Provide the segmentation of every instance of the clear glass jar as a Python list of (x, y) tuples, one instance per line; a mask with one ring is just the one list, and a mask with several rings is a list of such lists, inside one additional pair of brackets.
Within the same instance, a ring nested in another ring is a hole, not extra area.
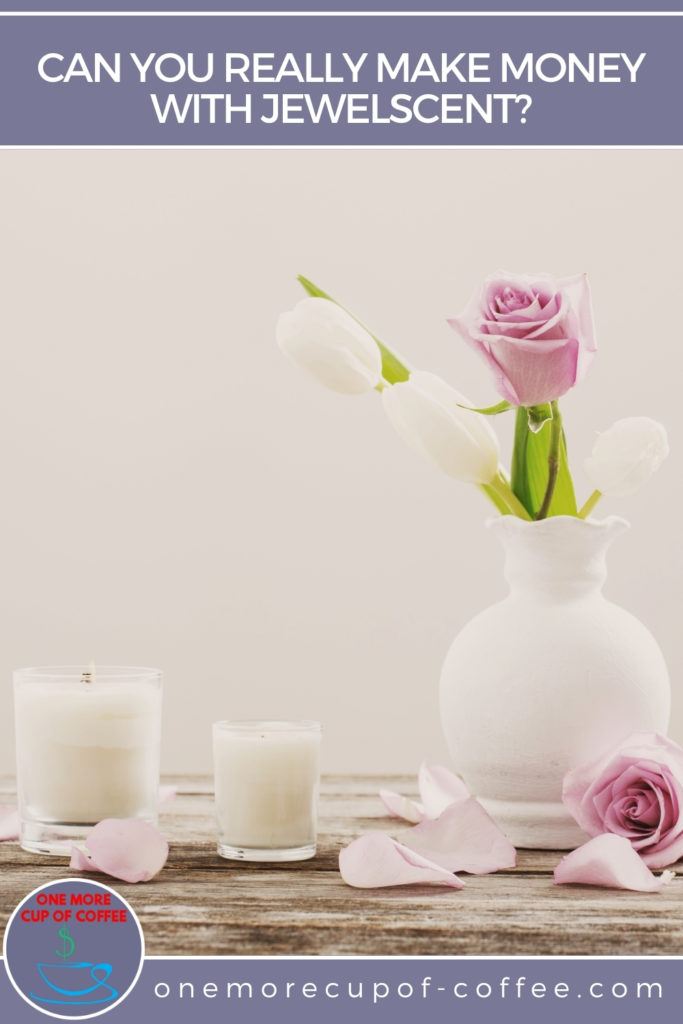
[(317, 805), (321, 735), (320, 723), (312, 721), (253, 720), (216, 722), (213, 727), (216, 814), (218, 827), (218, 853), (225, 858), (258, 861), (291, 861), (308, 859), (316, 854)]
[(157, 817), (161, 728), (162, 672), (153, 668), (99, 666), (95, 668), (57, 667), (18, 669), (14, 674), (17, 779), (22, 848), (34, 852), (68, 855), (72, 843), (82, 838), (94, 824), (104, 819), (139, 817), (155, 824)]

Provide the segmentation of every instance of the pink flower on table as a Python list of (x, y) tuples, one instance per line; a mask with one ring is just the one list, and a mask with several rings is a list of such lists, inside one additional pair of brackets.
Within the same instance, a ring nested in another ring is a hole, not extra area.
[(590, 764), (579, 767), (566, 774), (563, 786), (563, 801), (581, 828), (591, 836), (609, 833), (625, 838), (650, 868), (663, 868), (683, 857), (683, 749), (668, 738), (652, 733), (634, 734), (614, 750)]
[(340, 851), (339, 858), (340, 873), (346, 884), (356, 888), (376, 888), (415, 884), (443, 885), (455, 889), (462, 889), (465, 885), (452, 870), (440, 866), (383, 833), (371, 832), (361, 836)]
[(515, 867), (517, 852), (476, 799), (467, 797), (452, 803), (434, 819), (425, 818), (419, 825), (401, 831), (394, 837), (378, 832), (371, 832), (361, 836), (340, 851), (339, 860), (340, 874), (348, 885), (361, 888), (392, 887), (398, 885), (429, 883), (447, 885), (453, 888), (461, 888), (465, 885), (455, 872), (481, 875)]
[(428, 764), (425, 760), (419, 768), (418, 783), (420, 802), (414, 801), (407, 797), (386, 789), (380, 789), (379, 796), (390, 815), (417, 824), (425, 818), (432, 819), (436, 818), (453, 803), (465, 799), (470, 796), (469, 792), (463, 781), (442, 765)]
[(415, 827), (402, 830), (394, 837), (376, 831), (360, 836), (341, 851), (339, 857), (340, 874), (348, 885), (360, 888), (371, 888), (424, 883), (444, 885), (459, 889), (465, 884), (455, 873), (485, 874), (514, 867), (517, 852), (484, 809), (469, 793), (463, 781), (445, 767), (424, 762), (420, 767), (418, 781), (421, 800), (419, 804), (393, 791), (381, 790), (380, 796), (389, 814), (413, 823)]
[(669, 870), (656, 877), (624, 837), (610, 833), (605, 833), (593, 838), (564, 857), (554, 871), (555, 884), (580, 884), (650, 893), (659, 892), (673, 880), (675, 872)]
[(499, 272), (485, 281), (480, 294), (473, 298), (461, 315), (448, 320), (450, 325), (483, 356), (493, 373), (496, 387), (501, 396), (515, 406), (530, 406), (555, 400), (570, 390), (583, 376), (596, 350), (589, 286), (585, 274), (556, 280), (546, 275), (524, 276)]
[(154, 826), (140, 819), (103, 819), (87, 834), (83, 846), (72, 846), (70, 868), (82, 871), (101, 872), (131, 884), (149, 881), (159, 873), (166, 862), (169, 852), (168, 843)]

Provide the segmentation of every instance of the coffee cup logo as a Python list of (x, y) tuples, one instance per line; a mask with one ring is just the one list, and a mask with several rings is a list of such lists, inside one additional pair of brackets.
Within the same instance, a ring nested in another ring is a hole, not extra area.
[(141, 928), (133, 909), (119, 894), (105, 885), (80, 879), (51, 882), (29, 894), (14, 911), (5, 933), (4, 948), (5, 966), (12, 984), (19, 995), (41, 1012), (62, 1019), (80, 1019), (97, 1016), (119, 1004), (131, 991), (142, 969), (144, 944)]

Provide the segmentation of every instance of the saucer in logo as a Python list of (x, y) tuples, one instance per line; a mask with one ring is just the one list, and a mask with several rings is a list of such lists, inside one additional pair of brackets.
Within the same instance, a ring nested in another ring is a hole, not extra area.
[(123, 1000), (133, 988), (141, 972), (144, 956), (144, 941), (140, 925), (130, 905), (114, 890), (100, 883), (78, 879), (67, 879), (49, 883), (31, 892), (13, 912), (5, 932), (4, 945), (5, 966), (12, 985), (21, 997), (42, 1012), (61, 1019), (83, 1019), (105, 1013)]

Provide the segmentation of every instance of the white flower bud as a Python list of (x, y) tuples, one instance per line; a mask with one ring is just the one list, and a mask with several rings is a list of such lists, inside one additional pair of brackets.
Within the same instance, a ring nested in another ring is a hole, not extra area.
[(606, 431), (598, 435), (591, 455), (584, 463), (585, 470), (594, 488), (604, 494), (616, 497), (623, 497), (635, 493), (660, 466), (669, 453), (669, 448), (666, 430), (662, 424), (647, 417), (632, 417), (618, 420)]
[(398, 433), (410, 447), (451, 477), (471, 483), (488, 484), (496, 477), (499, 467), (499, 449), (497, 437), (485, 416), (459, 406), (472, 404), (438, 376), (425, 372), (414, 372), (409, 380), (386, 388), (382, 393), (384, 407), (390, 421)]
[(276, 331), (276, 340), (281, 350), (323, 385), (339, 393), (358, 394), (373, 390), (382, 379), (381, 352), (373, 338), (353, 317), (332, 301), (323, 298), (307, 297), (302, 300), (290, 311), (279, 315)]

